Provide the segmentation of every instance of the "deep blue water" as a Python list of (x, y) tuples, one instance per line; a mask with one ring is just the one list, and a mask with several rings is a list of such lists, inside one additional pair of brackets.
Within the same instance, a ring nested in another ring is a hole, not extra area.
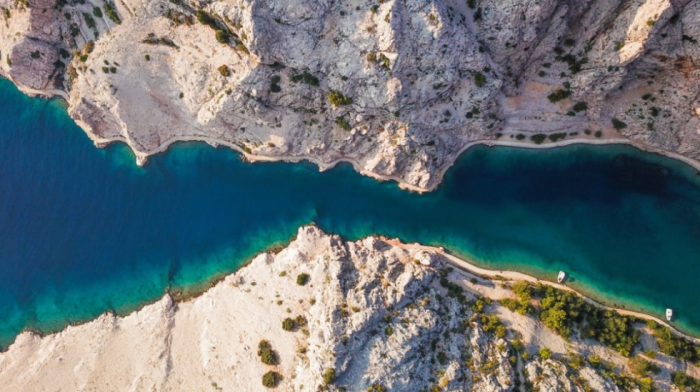
[(376, 233), (441, 246), (490, 268), (519, 270), (553, 278), (559, 269), (570, 271), (576, 287), (612, 303), (634, 306), (660, 316), (667, 305), (675, 308), (682, 329), (700, 332), (700, 313), (695, 301), (700, 293), (700, 180), (696, 171), (682, 163), (624, 146), (574, 146), (549, 150), (473, 147), (448, 171), (443, 185), (430, 194), (420, 195), (399, 190), (395, 183), (381, 183), (358, 174), (347, 164), (320, 174), (313, 164), (243, 163), (232, 150), (195, 143), (175, 145), (169, 152), (151, 158), (144, 168), (138, 168), (128, 147), (119, 144), (98, 150), (67, 115), (61, 102), (27, 98), (5, 80), (0, 81), (0, 335), (0, 344), (6, 346), (24, 327), (53, 332), (68, 323), (89, 320), (110, 309), (123, 313), (160, 297), (167, 289), (195, 289), (235, 269), (262, 250), (289, 240), (301, 224), (316, 222), (321, 228), (354, 239)]

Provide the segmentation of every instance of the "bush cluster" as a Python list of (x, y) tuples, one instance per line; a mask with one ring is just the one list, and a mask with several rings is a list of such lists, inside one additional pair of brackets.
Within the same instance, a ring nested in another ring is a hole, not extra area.
[(551, 103), (555, 103), (563, 100), (571, 96), (572, 92), (568, 89), (559, 89), (548, 95), (548, 99)]
[(675, 335), (670, 329), (655, 322), (649, 322), (648, 324), (651, 328), (659, 346), (659, 350), (663, 353), (678, 359), (690, 361), (694, 363), (700, 363), (700, 347), (689, 340), (683, 337)]
[(113, 3), (109, 1), (106, 1), (104, 5), (104, 9), (109, 18), (116, 24), (121, 24), (121, 20), (116, 11), (115, 7)]
[(341, 116), (336, 118), (335, 123), (343, 129), (347, 131), (351, 131), (352, 130), (352, 126), (349, 123), (345, 118), (344, 116)]
[(640, 341), (639, 333), (633, 326), (634, 318), (627, 316), (623, 316), (612, 310), (603, 309), (585, 301), (575, 293), (562, 291), (550, 286), (539, 285), (537, 291), (542, 297), (540, 302), (541, 306), (540, 318), (546, 326), (564, 337), (570, 336), (573, 331), (574, 323), (585, 325), (582, 330), (583, 337), (592, 338), (617, 351), (624, 356), (629, 356)]
[(261, 362), (267, 365), (275, 365), (279, 364), (279, 360), (276, 354), (273, 350), (271, 344), (266, 340), (260, 340), (257, 353), (261, 360)]
[(627, 124), (620, 120), (616, 118), (612, 118), (611, 121), (611, 122), (613, 126), (616, 130), (620, 130), (626, 128), (627, 126)]
[(312, 86), (318, 86), (319, 84), (319, 79), (308, 72), (308, 70), (304, 70), (301, 74), (297, 74), (290, 77), (290, 81), (296, 83), (300, 81)]

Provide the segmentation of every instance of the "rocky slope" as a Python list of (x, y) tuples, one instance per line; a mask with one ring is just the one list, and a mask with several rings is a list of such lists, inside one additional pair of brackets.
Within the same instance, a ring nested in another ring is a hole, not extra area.
[[(121, 0), (106, 3), (101, 0), (0, 0), (4, 21), (0, 22), (0, 72), (28, 91), (66, 88), (70, 113), (98, 144), (122, 139), (133, 148), (140, 162), (178, 140), (201, 140), (229, 146), (259, 159), (311, 159), (325, 167), (339, 160), (351, 160), (363, 173), (394, 179), (417, 189), (431, 189), (464, 148), (475, 141), (528, 142), (531, 136), (543, 143), (564, 139), (625, 138), (640, 145), (676, 152), (692, 159), (700, 158), (700, 69), (700, 2), (687, 0), (384, 0), (380, 1), (238, 0), (210, 1)], [(557, 102), (550, 102), (547, 96), (558, 89)]]
[[(542, 391), (621, 391), (610, 376), (584, 362), (575, 365), (567, 359), (574, 353), (585, 355), (594, 353), (617, 366), (616, 372), (624, 371), (625, 358), (593, 342), (574, 339), (567, 341), (545, 328), (538, 319), (509, 311), (482, 296), (507, 297), (514, 295), (505, 285), (451, 269), (443, 255), (415, 246), (400, 246), (372, 237), (350, 243), (312, 227), (303, 227), (294, 241), (278, 254), (263, 254), (198, 297), (178, 304), (168, 296), (125, 317), (106, 314), (96, 320), (43, 337), (25, 331), (5, 353), (0, 353), (0, 381), (4, 391), (164, 391), (227, 390), (264, 391), (263, 375), (275, 371), (278, 390), (293, 391), (512, 391), (536, 388)], [(262, 340), (268, 341), (274, 353), (271, 364), (264, 364), (257, 348)], [(536, 354), (546, 346), (555, 356), (545, 360)], [(668, 372), (664, 372), (658, 386), (668, 391)], [(513, 348), (517, 338), (523, 348)], [(682, 365), (672, 364), (671, 371)]]

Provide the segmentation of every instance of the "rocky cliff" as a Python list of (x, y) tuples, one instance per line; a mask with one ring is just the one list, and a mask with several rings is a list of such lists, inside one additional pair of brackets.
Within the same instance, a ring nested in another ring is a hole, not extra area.
[(363, 173), (394, 179), (420, 190), (433, 188), (461, 151), (475, 141), (545, 144), (568, 139), (626, 139), (638, 145), (678, 153), (694, 160), (700, 158), (700, 2), (687, 0), (397, 0), (364, 1), (254, 0), (191, 1), (177, 0), (0, 0), (4, 21), (0, 21), (0, 72), (21, 86), (37, 90), (66, 89), (70, 113), (98, 144), (119, 140), (129, 143), (140, 161), (179, 140), (203, 140), (236, 148), (252, 159), (310, 159), (325, 167), (341, 160), (351, 161)]
[[(506, 281), (491, 281), (451, 267), (443, 255), (417, 246), (402, 246), (372, 237), (351, 243), (312, 227), (302, 227), (294, 241), (277, 254), (263, 254), (198, 297), (184, 302), (174, 302), (169, 295), (127, 316), (104, 315), (86, 324), (68, 327), (62, 332), (42, 337), (29, 332), (22, 333), (6, 352), (0, 353), (0, 381), (3, 391), (182, 391), (206, 390), (263, 391), (271, 387), (286, 391), (524, 391), (640, 391), (634, 382), (624, 389), (618, 386), (627, 359), (595, 342), (574, 337), (567, 341), (546, 328), (536, 317), (511, 312), (489, 297), (513, 297)], [(659, 354), (663, 370), (655, 382), (661, 390), (669, 390), (669, 372), (689, 366), (668, 362)], [(599, 355), (598, 365), (589, 364), (582, 356)], [(540, 354), (543, 347), (551, 351), (547, 358)], [(610, 364), (602, 368), (601, 359)]]

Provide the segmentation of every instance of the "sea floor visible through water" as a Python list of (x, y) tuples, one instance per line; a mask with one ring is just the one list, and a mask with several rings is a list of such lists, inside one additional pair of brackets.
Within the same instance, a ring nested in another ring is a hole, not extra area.
[(700, 175), (685, 163), (623, 145), (601, 146), (577, 145), (546, 150), (477, 146), (468, 149), (446, 175), (443, 184), (431, 193), (421, 195), (400, 190), (394, 182), (381, 182), (355, 173), (347, 163), (322, 173), (310, 163), (244, 163), (234, 151), (198, 143), (178, 143), (164, 153), (151, 157), (145, 167), (138, 167), (129, 147), (118, 143), (98, 150), (69, 117), (61, 101), (25, 97), (7, 80), (0, 83), (0, 315), (0, 345), (7, 347), (24, 328), (53, 333), (70, 323), (84, 322), (111, 310), (124, 314), (158, 299), (168, 290), (188, 294), (205, 288), (215, 280), (236, 270), (259, 252), (288, 243), (300, 225), (315, 223), (324, 230), (352, 240), (375, 234), (444, 248), (483, 267), (498, 270), (515, 270), (554, 280), (559, 269), (569, 272), (572, 287), (602, 301), (662, 317), (666, 307), (673, 307), (678, 317), (674, 325), (687, 332), (700, 335), (700, 315), (696, 302), (700, 289)]

